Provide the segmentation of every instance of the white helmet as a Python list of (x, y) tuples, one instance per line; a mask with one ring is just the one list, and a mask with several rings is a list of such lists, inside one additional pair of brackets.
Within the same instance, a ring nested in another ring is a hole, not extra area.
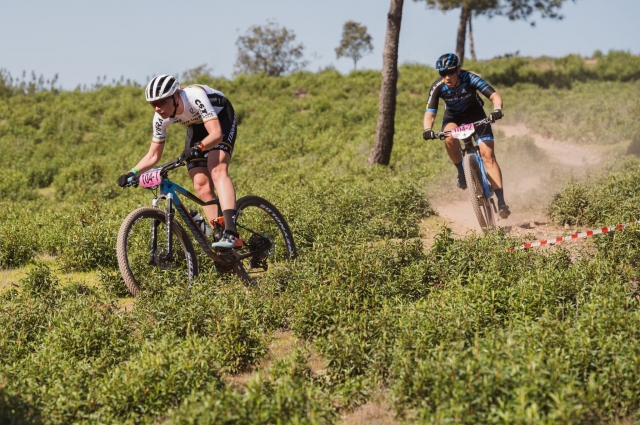
[(150, 102), (167, 98), (171, 96), (180, 89), (180, 85), (174, 77), (169, 75), (163, 74), (152, 79), (147, 86), (145, 92), (147, 102)]

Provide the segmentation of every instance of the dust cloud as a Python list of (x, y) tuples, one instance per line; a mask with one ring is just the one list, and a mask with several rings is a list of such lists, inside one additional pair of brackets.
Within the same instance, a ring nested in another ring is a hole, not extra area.
[[(525, 233), (537, 238), (548, 238), (562, 233), (563, 229), (550, 223), (544, 211), (554, 197), (569, 178), (581, 179), (601, 165), (606, 154), (600, 146), (578, 145), (565, 141), (544, 137), (531, 131), (523, 124), (511, 125), (499, 123), (494, 125), (496, 156), (502, 170), (505, 199), (512, 213), (507, 220), (498, 220), (497, 224), (511, 234), (520, 235)], [(439, 216), (425, 220), (425, 233), (433, 233), (436, 227), (444, 225), (452, 229), (455, 235), (462, 236), (471, 232), (480, 232), (480, 228), (468, 198), (468, 193), (455, 187), (456, 169), (451, 166), (429, 192), (430, 201)]]

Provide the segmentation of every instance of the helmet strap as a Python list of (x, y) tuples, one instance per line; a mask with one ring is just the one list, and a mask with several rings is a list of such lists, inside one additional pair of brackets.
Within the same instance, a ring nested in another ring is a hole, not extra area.
[(170, 117), (170, 119), (173, 119), (175, 116), (177, 112), (178, 103), (175, 98), (175, 93), (172, 97), (173, 102), (174, 110), (173, 114)]

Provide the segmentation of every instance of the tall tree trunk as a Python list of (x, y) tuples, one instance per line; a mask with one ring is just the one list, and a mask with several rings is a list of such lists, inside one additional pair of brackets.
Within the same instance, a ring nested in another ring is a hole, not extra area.
[(474, 44), (472, 25), (472, 13), (469, 14), (468, 23), (468, 28), (469, 44), (471, 57), (474, 62), (476, 62), (477, 58), (475, 53)]
[(465, 2), (463, 2), (461, 10), (460, 20), (458, 29), (457, 40), (456, 53), (460, 59), (462, 65), (464, 59), (465, 47), (466, 29), (468, 20), (471, 13), (471, 7)]
[(369, 165), (374, 164), (389, 165), (394, 135), (394, 123), (396, 106), (397, 84), (398, 73), (397, 68), (399, 39), (402, 15), (403, 0), (391, 0), (390, 9), (387, 18), (387, 28), (383, 56), (382, 80), (379, 101), (379, 108), (375, 142), (367, 161)]

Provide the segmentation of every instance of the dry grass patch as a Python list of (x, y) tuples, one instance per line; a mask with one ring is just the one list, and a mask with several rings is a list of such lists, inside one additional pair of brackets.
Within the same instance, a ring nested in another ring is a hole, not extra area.
[(385, 397), (381, 394), (379, 394), (371, 401), (358, 407), (351, 412), (342, 415), (339, 425), (354, 425), (359, 424), (382, 425), (399, 425), (400, 423), (396, 418), (392, 410), (389, 406)]

